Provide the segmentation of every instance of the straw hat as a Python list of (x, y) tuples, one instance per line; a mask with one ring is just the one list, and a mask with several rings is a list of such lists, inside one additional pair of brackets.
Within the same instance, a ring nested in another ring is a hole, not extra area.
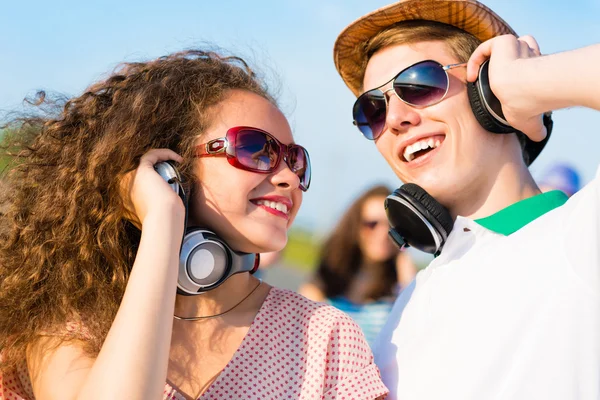
[(417, 19), (434, 21), (452, 25), (472, 34), (483, 41), (502, 34), (511, 34), (516, 35), (515, 31), (501, 18), (486, 6), (475, 0), (402, 0), (396, 3), (383, 7), (360, 18), (352, 23), (341, 32), (334, 45), (334, 62), (339, 73), (346, 84), (356, 96), (360, 95), (360, 90), (364, 73), (363, 69), (365, 54), (361, 51), (362, 45), (376, 34), (398, 22)]

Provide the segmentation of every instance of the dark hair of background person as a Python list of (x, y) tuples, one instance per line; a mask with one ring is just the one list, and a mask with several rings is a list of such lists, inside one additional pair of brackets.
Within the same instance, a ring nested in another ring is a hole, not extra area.
[(86, 328), (85, 350), (91, 355), (97, 354), (113, 321), (123, 296), (140, 238), (140, 232), (126, 220), (119, 184), (123, 175), (137, 167), (140, 157), (152, 148), (169, 148), (182, 155), (184, 161), (178, 167), (185, 181), (192, 182), (193, 143), (212, 124), (211, 108), (226, 98), (228, 91), (239, 89), (258, 94), (275, 104), (266, 87), (244, 61), (237, 57), (224, 57), (212, 51), (188, 50), (145, 62), (123, 63), (108, 78), (90, 86), (81, 96), (53, 104), (42, 92), (37, 99), (37, 115), (14, 118), (3, 125), (6, 136), (2, 147), (10, 165), (2, 178), (5, 183), (0, 206), (4, 213), (0, 222), (0, 346), (4, 365), (13, 366), (29, 345), (44, 332), (63, 333), (67, 323), (79, 323)]
[[(359, 243), (359, 233), (362, 222), (362, 210), (366, 201), (372, 197), (389, 195), (390, 191), (385, 185), (376, 186), (362, 194), (348, 209), (325, 241), (320, 251), (320, 256), (315, 276), (315, 283), (323, 292), (325, 297), (329, 298), (344, 295), (365, 261)], [(383, 262), (377, 263), (372, 266), (377, 272), (379, 279), (375, 279), (366, 292), (366, 297), (374, 299), (393, 295), (398, 281), (396, 266), (397, 253), (393, 253), (391, 257)]]

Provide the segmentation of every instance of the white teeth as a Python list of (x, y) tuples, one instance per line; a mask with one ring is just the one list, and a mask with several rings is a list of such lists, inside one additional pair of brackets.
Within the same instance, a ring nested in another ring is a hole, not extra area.
[(424, 139), (412, 144), (407, 146), (404, 151), (403, 155), (406, 161), (410, 162), (415, 158), (414, 153), (419, 152), (417, 151), (424, 150), (429, 148), (433, 149), (439, 147), (441, 143), (440, 139), (436, 140), (432, 138)]
[(274, 209), (287, 214), (288, 212), (288, 207), (283, 203), (273, 201), (263, 200), (259, 200), (255, 202), (258, 205), (263, 205), (270, 208)]

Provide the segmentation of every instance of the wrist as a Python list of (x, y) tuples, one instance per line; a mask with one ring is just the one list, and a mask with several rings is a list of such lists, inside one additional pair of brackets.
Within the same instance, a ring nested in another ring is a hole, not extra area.
[(174, 205), (169, 209), (164, 209), (153, 211), (149, 211), (142, 223), (142, 231), (147, 230), (152, 230), (157, 229), (161, 231), (169, 231), (172, 233), (178, 233), (183, 234), (185, 215), (185, 209), (183, 205)]
[(585, 86), (582, 86), (582, 79), (576, 74), (566, 74), (565, 71), (571, 68), (571, 65), (563, 60), (566, 58), (563, 54), (559, 53), (528, 59), (522, 70), (520, 76), (520, 84), (523, 95), (530, 99), (533, 104), (534, 110), (537, 114), (574, 106), (581, 104), (576, 94), (587, 91)]

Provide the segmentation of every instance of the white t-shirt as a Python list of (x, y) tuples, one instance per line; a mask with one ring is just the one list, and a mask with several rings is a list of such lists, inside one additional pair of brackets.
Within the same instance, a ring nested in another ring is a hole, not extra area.
[(560, 192), (545, 193), (515, 204), (487, 218), (477, 221), (458, 217), (441, 255), (417, 275), (415, 281), (400, 295), (374, 348), (375, 360), (390, 391), (389, 399), (410, 400), (447, 399), (474, 400), (511, 399), (600, 399), (600, 168), (595, 179), (560, 207)]

